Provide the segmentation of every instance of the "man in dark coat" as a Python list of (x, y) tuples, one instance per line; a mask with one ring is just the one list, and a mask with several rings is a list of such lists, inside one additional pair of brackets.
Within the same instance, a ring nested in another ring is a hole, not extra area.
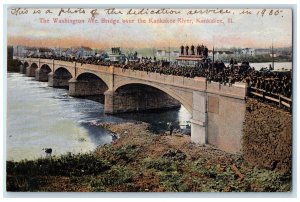
[(184, 46), (183, 45), (180, 47), (181, 51), (181, 55), (184, 55)]
[(198, 43), (197, 50), (197, 55), (201, 55), (201, 48), (199, 44)]
[(191, 47), (191, 54), (194, 55), (195, 55), (195, 51), (194, 50), (195, 48), (193, 44)]
[(186, 55), (189, 55), (188, 51), (189, 53), (189, 46), (187, 46), (185, 47), (186, 51)]

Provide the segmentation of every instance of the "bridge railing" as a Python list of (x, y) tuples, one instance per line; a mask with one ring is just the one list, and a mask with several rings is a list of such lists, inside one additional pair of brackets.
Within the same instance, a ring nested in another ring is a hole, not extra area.
[(52, 64), (53, 62), (53, 60), (51, 59), (44, 59), (40, 60), (40, 63), (47, 64)]
[(206, 91), (209, 93), (221, 95), (229, 97), (233, 97), (241, 99), (244, 99), (247, 93), (247, 91), (246, 84), (244, 83), (238, 82), (234, 84), (230, 85), (226, 84), (228, 85), (220, 84), (219, 82), (215, 82), (211, 81), (213, 82), (207, 82), (207, 86)]
[(111, 73), (112, 75), (113, 71), (112, 66), (94, 65), (96, 64), (86, 64), (76, 63), (76, 67), (79, 68), (81, 68), (86, 70), (97, 71), (95, 72)]
[(265, 90), (253, 87), (249, 87), (248, 90), (249, 95), (250, 95), (262, 98), (263, 100), (270, 101), (277, 104), (280, 107), (285, 107), (289, 109), (291, 112), (292, 108), (292, 99), (279, 94), (276, 94), (265, 91)]
[(59, 65), (64, 66), (70, 66), (71, 63), (73, 67), (75, 63), (74, 63), (67, 61), (58, 60), (54, 60), (54, 65), (58, 65), (59, 67)]

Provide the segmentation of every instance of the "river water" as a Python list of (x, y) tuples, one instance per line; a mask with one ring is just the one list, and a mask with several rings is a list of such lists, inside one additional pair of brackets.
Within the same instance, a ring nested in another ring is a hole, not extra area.
[[(292, 62), (275, 62), (274, 65), (274, 70), (288, 70), (292, 69)], [(269, 68), (270, 63), (272, 66), (272, 62), (266, 62), (264, 63), (250, 63), (250, 66), (255, 68), (256, 70), (260, 70), (262, 68)], [(230, 64), (229, 63), (225, 63), (226, 66)], [(238, 63), (239, 65), (242, 63)]]
[(95, 125), (102, 122), (113, 122), (118, 123), (132, 121), (143, 121), (151, 124), (152, 131), (161, 132), (167, 130), (167, 123), (172, 122), (177, 123), (177, 127), (181, 127), (184, 132), (188, 133), (190, 129), (186, 127), (191, 116), (184, 107), (160, 112), (134, 113), (129, 113), (117, 115), (108, 115), (104, 114), (104, 107), (101, 103), (90, 100), (70, 97), (67, 90), (48, 87), (47, 83), (35, 81), (34, 79), (18, 73), (8, 73), (7, 78), (7, 133), (6, 140), (7, 160), (12, 160), (17, 161), (25, 159), (33, 159), (46, 156), (42, 148), (50, 148), (54, 149), (52, 155), (66, 154), (67, 152), (78, 153), (93, 151), (97, 146), (111, 143), (112, 139), (111, 133)]
[[(292, 69), (292, 63), (290, 62), (275, 62), (274, 65), (274, 70), (288, 70)], [(263, 67), (265, 67), (269, 68), (270, 63), (272, 66), (272, 62), (268, 62), (266, 63), (250, 63), (250, 66), (256, 68), (254, 69), (259, 70)]]

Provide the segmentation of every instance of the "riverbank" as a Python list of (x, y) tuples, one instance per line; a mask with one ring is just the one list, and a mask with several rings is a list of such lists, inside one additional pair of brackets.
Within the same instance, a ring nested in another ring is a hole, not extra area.
[(99, 147), (93, 152), (88, 154), (66, 155), (49, 159), (40, 159), (32, 161), (12, 162), (7, 162), (7, 191), (14, 191), (78, 192), (203, 192), (256, 192), (291, 191), (291, 174), (263, 169), (259, 169), (246, 163), (240, 155), (229, 154), (210, 146), (203, 147), (190, 143), (190, 137), (182, 134), (176, 133), (171, 136), (167, 134), (154, 134), (149, 131), (149, 125), (142, 123), (129, 123), (117, 124), (103, 123), (99, 125), (113, 132), (119, 138), (110, 145)]

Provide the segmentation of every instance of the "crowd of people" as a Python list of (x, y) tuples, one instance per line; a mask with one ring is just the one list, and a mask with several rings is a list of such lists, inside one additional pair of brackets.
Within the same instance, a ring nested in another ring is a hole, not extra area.
[(253, 76), (246, 79), (250, 87), (253, 87), (257, 89), (261, 89), (268, 93), (276, 95), (282, 95), (288, 98), (291, 98), (292, 94), (292, 81), (291, 72), (282, 72), (262, 71), (257, 71)]
[(290, 98), (292, 93), (292, 78), (291, 71), (278, 72), (263, 68), (259, 71), (255, 70), (255, 68), (250, 66), (249, 62), (243, 62), (240, 66), (236, 62), (230, 64), (226, 66), (222, 61), (217, 61), (213, 64), (209, 59), (207, 59), (197, 66), (192, 67), (188, 66), (179, 66), (175, 64), (163, 65), (164, 61), (150, 62), (152, 61), (140, 62), (132, 62), (125, 65), (119, 65), (120, 68), (126, 69), (137, 70), (149, 72), (153, 72), (162, 74), (171, 75), (182, 76), (191, 78), (198, 77), (205, 77), (208, 82), (218, 82), (222, 85), (228, 85), (230, 86), (236, 82), (247, 82), (248, 87), (252, 87), (264, 90), (269, 93), (280, 94), (286, 97)]
[(61, 60), (81, 63), (81, 65), (86, 64), (90, 64), (106, 66), (110, 66), (112, 65), (124, 69), (136, 70), (169, 75), (182, 76), (190, 78), (199, 77), (205, 77), (208, 82), (218, 82), (222, 85), (228, 85), (230, 86), (236, 82), (246, 82), (250, 88), (251, 87), (264, 90), (265, 92), (282, 95), (290, 99), (292, 95), (292, 71), (287, 71), (277, 72), (267, 68), (263, 68), (260, 70), (255, 70), (255, 68), (250, 66), (249, 62), (242, 62), (240, 65), (231, 59), (230, 63), (226, 66), (223, 61), (216, 61), (213, 63), (209, 58), (205, 58), (195, 66), (180, 66), (175, 62), (171, 62), (164, 60), (157, 60), (156, 58), (146, 57), (138, 58), (135, 60), (130, 60), (126, 59), (123, 63), (118, 63), (107, 61), (103, 58), (94, 56), (92, 57), (75, 59), (77, 58), (51, 56), (49, 59)]

